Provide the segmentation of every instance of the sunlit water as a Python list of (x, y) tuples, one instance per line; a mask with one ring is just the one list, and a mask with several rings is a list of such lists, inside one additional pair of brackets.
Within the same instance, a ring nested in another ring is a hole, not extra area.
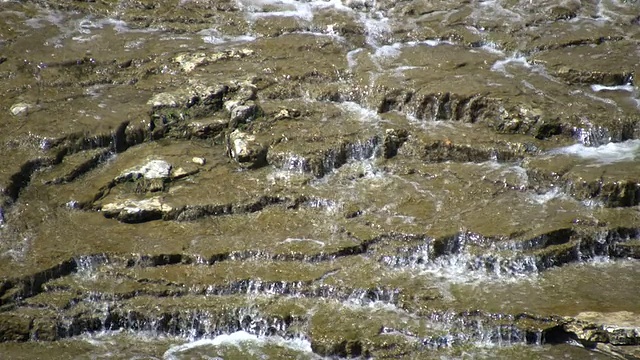
[[(637, 293), (628, 290), (638, 288), (638, 265), (630, 260), (613, 260), (607, 256), (585, 256), (584, 261), (557, 268), (543, 269), (534, 254), (522, 253), (522, 246), (516, 240), (485, 247), (481, 239), (461, 226), (455, 249), (436, 256), (430, 242), (412, 248), (409, 255), (383, 256), (376, 260), (384, 270), (372, 276), (405, 276), (438, 290), (446, 302), (457, 303), (457, 309), (482, 309), (489, 312), (506, 313), (526, 311), (537, 314), (572, 316), (581, 311), (640, 311), (636, 304)], [(82, 335), (54, 344), (2, 344), (17, 359), (23, 350), (32, 358), (51, 352), (62, 358), (126, 358), (147, 357), (167, 359), (201, 358), (205, 359), (280, 358), (319, 359), (312, 346), (312, 334), (306, 329), (269, 334), (241, 326), (233, 331), (213, 332), (203, 335), (184, 328), (179, 336), (158, 331), (136, 331), (131, 324), (130, 328)], [(405, 51), (414, 49), (437, 52), (447, 47), (461, 48), (466, 45), (456, 39), (403, 37), (397, 29), (404, 24), (410, 32), (420, 28), (418, 23), (402, 24), (402, 18), (375, 1), (241, 1), (236, 3), (250, 29), (271, 18), (292, 18), (303, 29), (292, 33), (328, 37), (339, 43), (347, 42), (345, 35), (336, 31), (334, 25), (317, 25), (318, 18), (327, 14), (345, 16), (364, 29), (362, 43), (346, 45), (349, 49), (344, 59), (352, 73), (359, 73), (361, 67), (366, 67), (370, 85), (381, 76), (404, 79), (406, 73), (423, 67), (403, 64)], [(338, 105), (347, 118), (354, 120), (376, 136), (350, 143), (341, 155), (326, 151), (321, 174), (309, 175), (311, 164), (304, 156), (293, 152), (264, 178), (273, 186), (289, 186), (298, 180), (307, 183), (311, 193), (330, 194), (338, 201), (311, 196), (300, 206), (323, 210), (331, 219), (339, 218), (348, 202), (368, 203), (371, 189), (387, 187), (397, 175), (380, 165), (382, 141), (386, 127), (395, 122), (382, 116), (375, 107), (342, 98)], [(249, 31), (245, 34), (227, 34), (214, 27), (191, 34), (164, 34), (160, 28), (135, 29), (122, 20), (78, 16), (55, 11), (43, 11), (41, 16), (24, 20), (35, 31), (46, 26), (57, 26), (59, 35), (45, 40), (44, 45), (55, 50), (99, 40), (108, 31), (127, 37), (124, 47), (133, 51), (152, 41), (165, 41), (183, 48), (191, 46), (232, 47), (260, 41), (262, 35)], [(407, 331), (382, 328), (381, 334), (407, 337), (411, 341), (421, 341), (441, 352), (435, 355), (423, 353), (426, 358), (510, 358), (521, 355), (525, 358), (600, 358), (595, 354), (576, 347), (549, 347), (540, 343), (525, 347), (526, 340), (503, 341), (491, 327), (468, 336), (463, 329), (454, 329), (445, 318), (428, 323), (434, 328), (451, 333), (432, 338), (420, 337)], [(640, 140), (612, 141), (608, 134), (579, 128), (575, 137), (579, 143), (540, 152), (551, 158), (565, 156), (577, 159), (592, 167), (626, 162), (635, 167), (640, 151)], [(563, 188), (533, 189), (526, 171), (517, 161), (503, 163), (492, 160), (481, 163), (488, 177), (515, 179), (507, 185), (517, 190), (520, 200), (539, 213), (552, 209), (574, 206), (577, 218), (596, 207), (575, 199)], [(527, 80), (552, 81), (544, 62), (534, 62), (530, 53), (509, 51), (487, 39), (471, 51), (485, 52), (498, 59), (487, 65), (488, 71), (497, 74), (496, 82), (516, 80), (535, 93), (540, 91)], [(336, 296), (329, 287), (319, 289), (318, 308), (325, 302), (334, 304), (339, 318), (343, 309), (372, 316), (387, 311), (405, 320), (421, 318), (397, 306), (398, 301), (394, 292), (357, 292), (348, 296)], [(583, 101), (598, 101), (616, 108), (618, 103), (608, 97), (612, 92), (634, 100), (637, 88), (629, 83), (620, 85), (591, 85), (573, 93)], [(515, 24), (523, 24), (523, 16), (498, 1), (483, 1), (475, 5), (469, 17), (480, 22), (504, 18)], [(106, 256), (76, 258), (76, 280), (99, 285), (105, 267), (114, 272), (120, 268), (110, 263)], [(308, 297), (303, 291), (278, 292), (289, 285), (265, 287), (258, 279), (246, 287), (247, 296), (271, 299)], [(384, 216), (411, 225), (416, 225), (416, 218), (391, 201), (380, 209), (361, 207), (357, 215)], [(322, 250), (331, 246), (331, 240), (310, 235), (283, 237), (277, 245), (305, 244)], [(615, 3), (598, 1), (596, 22), (608, 22), (625, 15), (617, 13)], [(454, 128), (448, 124), (434, 124), (405, 110), (402, 120), (427, 132), (435, 126)], [(447, 201), (434, 196), (436, 213), (448, 206)], [(413, 186), (417, 198), (430, 193), (418, 185)], [(338, 220), (331, 220), (320, 225), (340, 229)], [(100, 97), (100, 87), (87, 89), (89, 96)], [(26, 250), (10, 249), (7, 254), (16, 258)], [(93, 303), (108, 313), (111, 303)], [(329, 272), (318, 279), (321, 283), (334, 274)], [(337, 256), (326, 255), (327, 261), (336, 261)], [(607, 286), (607, 293), (592, 290)], [(404, 188), (391, 188), (401, 196)], [(312, 316), (317, 309), (311, 308), (306, 315)], [(485, 29), (474, 29), (482, 37)], [(464, 344), (463, 350), (451, 349)], [(0, 226), (5, 224), (0, 212)]]

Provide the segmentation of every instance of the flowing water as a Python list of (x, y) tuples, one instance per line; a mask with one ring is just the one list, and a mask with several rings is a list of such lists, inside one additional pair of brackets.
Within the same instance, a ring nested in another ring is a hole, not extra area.
[(568, 1), (210, 0), (4, 1), (0, 1), (0, 346), (1, 358), (246, 359), (402, 358), (413, 359), (640, 359), (640, 94), (634, 80), (640, 68), (640, 2), (628, 0)]

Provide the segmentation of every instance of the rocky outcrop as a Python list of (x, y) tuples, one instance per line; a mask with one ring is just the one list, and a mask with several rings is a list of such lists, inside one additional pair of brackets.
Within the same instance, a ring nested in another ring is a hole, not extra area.
[(571, 334), (584, 345), (588, 347), (595, 347), (599, 344), (608, 344), (616, 346), (636, 346), (640, 345), (640, 324), (638, 321), (638, 315), (627, 311), (609, 313), (583, 312), (568, 320), (563, 326), (566, 331)]

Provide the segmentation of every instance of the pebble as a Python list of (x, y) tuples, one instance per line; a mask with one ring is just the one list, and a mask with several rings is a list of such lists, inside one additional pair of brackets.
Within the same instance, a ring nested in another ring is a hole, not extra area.
[(12, 115), (17, 116), (26, 114), (31, 107), (31, 105), (26, 103), (16, 103), (18, 104), (14, 104), (10, 109), (10, 113), (11, 111)]
[(201, 157), (193, 157), (192, 160), (193, 163), (200, 165), (204, 165), (206, 163), (206, 159)]

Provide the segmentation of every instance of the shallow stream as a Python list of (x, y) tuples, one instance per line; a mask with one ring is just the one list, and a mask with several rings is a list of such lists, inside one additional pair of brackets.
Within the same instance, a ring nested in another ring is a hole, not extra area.
[(0, 1), (0, 354), (7, 358), (277, 359), (372, 358), (450, 359), (640, 359), (640, 92), (634, 81), (640, 69), (640, 3), (629, 0), (576, 1), (200, 0)]

